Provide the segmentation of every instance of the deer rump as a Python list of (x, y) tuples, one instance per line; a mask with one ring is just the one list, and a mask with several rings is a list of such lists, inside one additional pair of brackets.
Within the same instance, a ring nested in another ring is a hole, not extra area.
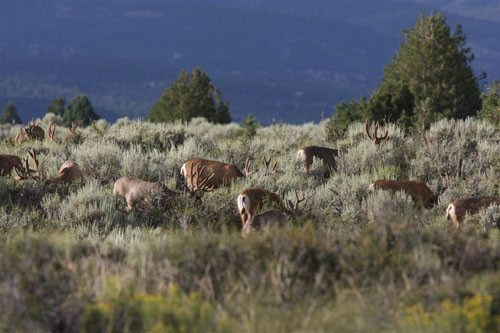
[(238, 209), (243, 225), (245, 224), (249, 217), (253, 215), (258, 210), (263, 208), (264, 204), (268, 203), (272, 207), (284, 209), (285, 207), (280, 197), (276, 194), (272, 192), (265, 190), (257, 188), (248, 188), (241, 192), (237, 199), (237, 203)]
[(477, 213), (482, 209), (494, 204), (500, 205), (500, 198), (496, 197), (463, 197), (465, 198), (460, 198), (453, 201), (449, 204), (446, 211), (447, 213), (447, 219), (450, 220), (458, 227), (460, 222), (462, 222), (466, 215), (466, 214), (473, 215)]
[(201, 159), (192, 159), (184, 163), (181, 169), (181, 174), (188, 182), (188, 188), (192, 190), (191, 177), (191, 170), (197, 170), (199, 166), (204, 168), (199, 176), (203, 179), (212, 178), (207, 180), (206, 186), (217, 188), (222, 186), (226, 186), (231, 182), (241, 177), (246, 177), (234, 164), (228, 164), (216, 161)]
[(134, 178), (122, 177), (115, 182), (113, 192), (116, 195), (120, 195), (126, 198), (127, 206), (127, 210), (131, 210), (135, 206), (145, 206), (151, 203), (151, 200), (156, 198), (159, 199), (160, 203), (163, 208), (167, 208), (171, 201), (177, 194), (177, 193), (168, 189), (161, 182), (149, 182)]
[(0, 176), (2, 176), (10, 174), (14, 168), (22, 169), (23, 167), (21, 160), (18, 156), (12, 155), (0, 155)]
[(57, 176), (46, 181), (46, 183), (50, 184), (63, 183), (70, 183), (75, 181), (79, 179), (83, 179), (84, 177), (83, 173), (76, 162), (67, 161), (60, 168)]
[(410, 181), (390, 180), (378, 180), (371, 184), (370, 187), (371, 190), (381, 189), (385, 190), (390, 191), (394, 194), (399, 191), (403, 191), (411, 196), (413, 201), (416, 205), (420, 205), (428, 208), (434, 203), (436, 199), (433, 193), (423, 181), (419, 180)]

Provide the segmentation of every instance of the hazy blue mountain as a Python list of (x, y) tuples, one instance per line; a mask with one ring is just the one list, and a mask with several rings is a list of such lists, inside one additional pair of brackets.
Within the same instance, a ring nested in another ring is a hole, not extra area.
[(474, 67), (477, 73), (487, 71), (489, 79), (500, 77), (500, 64), (497, 60), (500, 49), (500, 36), (495, 33), (500, 27), (500, 22), (480, 13), (496, 7), (493, 1), (459, 1), (362, 0), (346, 1), (316, 0), (214, 0), (209, 2), (201, 0), (163, 1), (157, 0), (90, 0), (86, 1), (38, 0), (3, 1), (0, 5), (0, 107), (13, 100), (24, 122), (43, 113), (54, 97), (66, 97), (67, 102), (79, 93), (87, 94), (98, 113), (111, 121), (121, 116), (144, 116), (182, 69), (198, 66), (208, 73), (225, 98), (230, 101), (230, 111), (234, 120), (241, 121), (251, 112), (262, 122), (281, 121), (292, 122), (317, 121), (330, 116), (336, 103), (371, 93), (381, 78), (384, 68), (399, 47), (401, 29), (414, 25), (421, 9), (428, 14), (434, 7), (449, 9), (446, 13), (451, 25), (461, 22), (476, 56)]

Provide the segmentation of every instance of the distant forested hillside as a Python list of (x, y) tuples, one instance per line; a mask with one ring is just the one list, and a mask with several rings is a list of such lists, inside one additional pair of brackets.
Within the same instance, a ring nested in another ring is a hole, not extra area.
[(500, 65), (497, 60), (500, 52), (500, 21), (491, 15), (499, 8), (494, 1), (482, 1), (473, 5), (471, 1), (431, 1), (409, 1), (368, 1), (287, 0), (267, 1), (219, 0), (215, 1), (189, 0), (179, 1), (139, 0), (77, 1), (43, 0), (34, 1), (20, 0), (0, 4), (0, 107), (11, 101), (15, 103), (24, 121), (43, 115), (52, 98), (63, 97), (69, 100), (79, 93), (88, 95), (98, 113), (110, 120), (127, 115), (133, 117), (144, 116), (182, 69), (198, 66), (208, 73), (225, 98), (229, 100), (233, 120), (240, 121), (252, 112), (262, 123), (280, 120), (297, 123), (329, 117), (335, 103), (371, 93), (381, 78), (383, 69), (398, 48), (401, 29), (414, 25), (421, 9), (428, 14), (434, 7), (444, 9), (450, 25), (461, 23), (476, 56), (474, 67), (477, 73), (487, 72), (489, 80), (500, 77)]

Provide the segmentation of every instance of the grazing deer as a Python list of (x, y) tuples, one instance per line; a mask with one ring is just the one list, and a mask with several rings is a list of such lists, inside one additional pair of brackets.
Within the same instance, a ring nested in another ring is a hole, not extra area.
[[(127, 204), (127, 211), (130, 211), (135, 205), (143, 206), (149, 202), (150, 202), (151, 198), (157, 198), (163, 209), (168, 209), (172, 201), (177, 197), (183, 195), (182, 193), (176, 192), (169, 189), (163, 184), (160, 182), (149, 182), (134, 178), (127, 177), (123, 177), (115, 181), (113, 193), (125, 197)], [(200, 179), (200, 177), (204, 170), (204, 167), (198, 166), (196, 170), (194, 170), (194, 164), (191, 165), (189, 182), (193, 185), (188, 190), (188, 194), (199, 198), (199, 194), (203, 192), (209, 192), (214, 189), (214, 185), (207, 185), (213, 174), (206, 178)]]
[(184, 163), (180, 172), (182, 176), (188, 180), (188, 189), (192, 190), (193, 186), (190, 180), (192, 177), (192, 171), (196, 168), (203, 168), (200, 172), (200, 176), (205, 179), (210, 178), (207, 182), (206, 186), (212, 186), (216, 188), (229, 185), (229, 183), (239, 178), (248, 177), (256, 171), (250, 171), (250, 163), (248, 158), (245, 165), (245, 175), (233, 164), (228, 164), (216, 161), (194, 158), (196, 159), (191, 159)]
[(80, 179), (84, 179), (83, 173), (76, 162), (68, 161), (61, 166), (58, 172), (57, 176), (46, 181), (47, 184), (70, 183)]
[(248, 217), (253, 215), (256, 211), (261, 209), (267, 203), (277, 208), (284, 209), (285, 207), (280, 197), (276, 194), (272, 192), (263, 189), (257, 188), (247, 188), (240, 193), (237, 199), (237, 203), (238, 209), (243, 226), (248, 219)]
[(0, 155), (0, 176), (9, 175), (12, 171), (14, 169), (22, 170), (23, 169), (23, 165), (20, 158), (18, 156), (12, 155)]
[(379, 125), (377, 121), (374, 126), (374, 130), (372, 134), (370, 134), (370, 125), (367, 120), (367, 122), (365, 124), (365, 128), (367, 136), (377, 145), (379, 145), (383, 140), (387, 139), (388, 135), (388, 131), (387, 129), (385, 135), (379, 137), (377, 132), (378, 130)]
[(446, 210), (447, 219), (452, 221), (457, 228), (459, 227), (459, 223), (462, 222), (466, 215), (466, 214), (473, 215), (479, 212), (482, 208), (486, 208), (494, 204), (500, 205), (500, 197), (464, 197), (455, 200), (451, 202), (448, 206)]
[(286, 225), (288, 219), (287, 214), (290, 216), (294, 216), (298, 211), (299, 203), (307, 199), (311, 196), (306, 196), (302, 193), (301, 199), (296, 191), (294, 191), (296, 200), (294, 204), (291, 200), (288, 200), (288, 208), (283, 210), (274, 209), (268, 210), (262, 213), (254, 215), (248, 211), (248, 218), (244, 224), (242, 231), (242, 237), (245, 238), (253, 232), (262, 229), (280, 228)]
[(297, 152), (297, 159), (304, 161), (303, 170), (305, 174), (309, 174), (309, 170), (313, 162), (313, 157), (319, 158), (323, 161), (324, 171), (324, 178), (329, 178), (331, 174), (332, 170), (337, 172), (337, 166), (335, 161), (335, 157), (338, 157), (338, 149), (334, 149), (323, 147), (313, 146), (309, 146), (301, 149)]
[(38, 140), (43, 141), (45, 137), (45, 133), (43, 129), (39, 126), (39, 123), (35, 123), (34, 119), (33, 121), (29, 123), (27, 127), (23, 128), (21, 128), (21, 130), (16, 136), (16, 144), (18, 144), (22, 142), (24, 138), (25, 137), (31, 140)]
[(429, 188), (423, 181), (419, 180), (406, 181), (396, 180), (390, 180), (382, 179), (376, 181), (370, 185), (369, 190), (374, 190), (381, 189), (385, 190), (390, 191), (394, 194), (399, 191), (405, 192), (411, 196), (414, 203), (419, 206), (424, 206), (425, 208), (429, 208), (437, 202), (437, 198)]

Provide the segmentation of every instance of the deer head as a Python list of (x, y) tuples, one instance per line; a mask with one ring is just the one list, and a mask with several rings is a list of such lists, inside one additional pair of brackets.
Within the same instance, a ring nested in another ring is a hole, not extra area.
[[(24, 158), (23, 168), (16, 168), (14, 169), (18, 177), (18, 180), (31, 179), (29, 178), (39, 181), (43, 180), (43, 176), (41, 171), (40, 171), (38, 162), (36, 154), (36, 151), (33, 149), (32, 151), (28, 151), (29, 156), (28, 158)], [(34, 170), (29, 168), (29, 157), (33, 160), (35, 168)]]
[(70, 129), (69, 127), (70, 135), (75, 135), (76, 133), (77, 124), (74, 122), (72, 122), (71, 127)]
[(287, 200), (288, 206), (288, 212), (292, 215), (299, 213), (299, 204), (304, 201), (306, 201), (313, 195), (311, 194), (306, 196), (302, 190), (300, 193), (300, 197), (299, 195), (297, 191), (298, 190), (294, 190), (295, 198), (295, 202), (292, 202), (292, 200)]
[(377, 132), (378, 130), (378, 126), (379, 126), (378, 122), (375, 122), (374, 126), (374, 130), (372, 134), (370, 134), (370, 125), (367, 120), (367, 122), (365, 124), (366, 133), (369, 138), (376, 144), (378, 145), (379, 144), (388, 137), (388, 131), (387, 129), (385, 135), (379, 137)]

